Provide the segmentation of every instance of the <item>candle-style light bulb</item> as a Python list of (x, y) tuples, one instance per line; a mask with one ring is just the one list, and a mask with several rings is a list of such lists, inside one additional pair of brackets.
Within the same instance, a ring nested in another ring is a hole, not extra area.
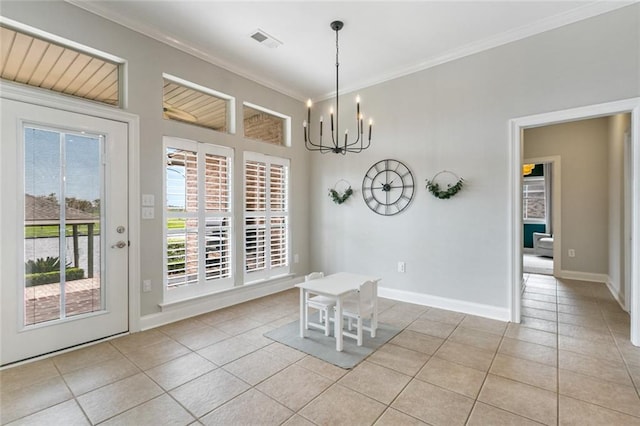
[(357, 107), (356, 116), (357, 117), (361, 116), (360, 115), (360, 99), (359, 94), (356, 98)]
[(306, 128), (307, 126), (307, 122), (305, 119), (303, 122), (303, 127)]
[(330, 118), (331, 130), (333, 133), (334, 129), (333, 112), (333, 108), (331, 106), (330, 111)]
[(312, 103), (311, 99), (308, 99), (307, 104), (307, 108), (311, 108), (312, 104)]

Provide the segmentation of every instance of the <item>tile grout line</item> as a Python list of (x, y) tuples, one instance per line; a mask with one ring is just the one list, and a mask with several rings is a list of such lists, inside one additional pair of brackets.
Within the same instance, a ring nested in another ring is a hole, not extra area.
[[(616, 339), (607, 319), (604, 318), (608, 330), (610, 335), (614, 342), (617, 351), (621, 358), (627, 373), (635, 390), (637, 396), (640, 400), (640, 391), (639, 386), (634, 379), (633, 375), (631, 374), (631, 370), (625, 356), (624, 355), (621, 350), (617, 339)], [(602, 309), (598, 302), (598, 307), (599, 307), (602, 315)]]

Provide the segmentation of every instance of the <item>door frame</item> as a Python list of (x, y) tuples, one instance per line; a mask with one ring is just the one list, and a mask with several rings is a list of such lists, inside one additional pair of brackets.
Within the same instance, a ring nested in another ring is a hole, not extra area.
[(522, 221), (521, 166), (523, 159), (523, 129), (624, 113), (631, 113), (631, 173), (630, 189), (632, 196), (630, 202), (631, 212), (631, 269), (629, 302), (631, 321), (630, 341), (633, 345), (640, 346), (640, 260), (640, 200), (640, 130), (640, 97), (621, 100), (516, 118), (509, 120), (509, 151), (510, 164), (509, 171), (510, 213), (509, 227), (510, 237), (508, 246), (510, 261), (508, 266), (509, 292), (509, 308), (511, 321), (519, 323), (521, 314), (522, 262)]
[[(23, 86), (13, 83), (2, 81), (0, 85), (0, 97), (50, 108), (87, 115), (119, 122), (127, 123), (128, 145), (128, 178), (128, 233), (130, 244), (128, 255), (129, 270), (128, 277), (128, 318), (129, 332), (140, 331), (140, 294), (139, 290), (140, 276), (140, 208), (139, 181), (140, 177), (138, 163), (139, 165), (139, 116), (115, 108), (84, 100), (75, 99), (70, 97), (45, 90)], [(2, 223), (2, 217), (0, 212), (0, 223)], [(2, 255), (0, 245), (0, 257)]]
[[(562, 260), (562, 252), (560, 249), (562, 240), (561, 205), (561, 157), (557, 155), (550, 156), (530, 158), (525, 158), (521, 164), (542, 164), (546, 163), (551, 165), (552, 170), (551, 175), (551, 218), (554, 241), (553, 242), (553, 275), (557, 277), (560, 273), (560, 267)], [(520, 186), (522, 192), (522, 182)], [(522, 263), (522, 255), (520, 258)]]

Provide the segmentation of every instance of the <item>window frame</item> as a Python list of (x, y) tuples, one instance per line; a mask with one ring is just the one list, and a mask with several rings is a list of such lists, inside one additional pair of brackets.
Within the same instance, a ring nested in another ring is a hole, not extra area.
[[(291, 216), (290, 212), (291, 200), (291, 184), (290, 180), (291, 172), (291, 163), (290, 159), (253, 152), (244, 152), (242, 175), (243, 181), (242, 207), (243, 211), (242, 218), (242, 271), (244, 284), (251, 284), (288, 275), (291, 269)], [(247, 195), (247, 162), (256, 162), (265, 163), (268, 171), (265, 188), (270, 188), (271, 176), (270, 169), (273, 164), (285, 167), (285, 174), (284, 201), (285, 207), (282, 212), (271, 210), (271, 191), (265, 189), (265, 212), (247, 211), (246, 207)], [(268, 237), (268, 244), (265, 244), (265, 267), (259, 270), (247, 271), (247, 219), (253, 217), (260, 217), (265, 216), (265, 242)], [(285, 247), (286, 251), (285, 260), (285, 265), (271, 268), (271, 221), (272, 217), (283, 217), (285, 221)]]
[[(163, 233), (163, 303), (169, 303), (202, 296), (233, 288), (235, 279), (235, 234), (233, 201), (234, 193), (233, 171), (234, 159), (234, 150), (227, 147), (174, 137), (164, 136), (163, 141), (163, 201), (162, 205)], [(168, 284), (168, 239), (170, 235), (167, 224), (170, 217), (191, 216), (198, 218), (197, 230), (198, 252), (198, 279), (192, 284), (170, 288)], [(167, 204), (167, 173), (166, 154), (168, 148), (175, 148), (195, 152), (197, 160), (197, 184), (198, 210), (196, 214), (184, 212), (169, 212)], [(207, 258), (206, 243), (206, 219), (213, 217), (228, 218), (228, 265), (229, 273), (228, 277), (206, 279), (206, 262)], [(205, 167), (204, 169), (206, 153), (227, 157), (228, 207), (226, 212), (206, 212), (206, 191), (200, 190), (206, 182)]]
[[(291, 147), (291, 117), (286, 115), (252, 103), (244, 101), (243, 104), (243, 115), (242, 119), (243, 127), (243, 138), (251, 140), (258, 141), (274, 146)], [(251, 137), (246, 135), (246, 129), (244, 123), (245, 118), (244, 115), (244, 107), (248, 107), (269, 115), (279, 118), (283, 120), (282, 127), (283, 125), (283, 139), (281, 144), (274, 144), (264, 140), (256, 138)]]
[(67, 49), (80, 53), (116, 66), (117, 72), (117, 91), (118, 101), (115, 103), (111, 103), (86, 97), (68, 93), (50, 88), (45, 88), (26, 83), (22, 83), (5, 79), (1, 79), (2, 81), (22, 85), (46, 93), (48, 92), (63, 96), (83, 102), (89, 102), (95, 105), (104, 106), (110, 108), (123, 109), (128, 106), (126, 89), (127, 85), (127, 71), (128, 61), (120, 57), (88, 46), (5, 17), (0, 15), (0, 26), (24, 35)]
[[(166, 80), (189, 89), (227, 102), (226, 122), (227, 132), (214, 129), (214, 128), (197, 123), (190, 123), (180, 120), (168, 119), (171, 121), (184, 123), (225, 134), (236, 135), (236, 101), (235, 97), (219, 91), (210, 88), (181, 78), (167, 73), (162, 73), (164, 87), (164, 81)], [(164, 89), (162, 99), (164, 109)]]
[[(547, 185), (548, 187), (548, 181), (546, 175), (542, 176), (527, 176), (523, 177), (522, 186), (522, 219), (524, 224), (546, 224), (548, 219), (548, 209), (549, 205), (548, 194)], [(544, 218), (530, 218), (526, 216), (527, 209), (526, 208), (526, 201), (532, 197), (526, 197), (526, 192), (525, 188), (529, 182), (541, 182), (543, 186), (542, 190), (537, 192), (542, 192), (543, 196), (542, 199), (544, 202)]]

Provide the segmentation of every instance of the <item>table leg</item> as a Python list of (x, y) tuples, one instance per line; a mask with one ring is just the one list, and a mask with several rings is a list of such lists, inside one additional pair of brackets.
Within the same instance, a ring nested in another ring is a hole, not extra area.
[(306, 294), (306, 290), (301, 288), (300, 291), (300, 337), (303, 338), (305, 337), (305, 327), (307, 311), (305, 304)]
[(336, 302), (336, 309), (334, 322), (335, 326), (334, 333), (336, 340), (336, 351), (343, 351), (343, 336), (342, 332), (343, 326), (342, 303), (342, 297), (338, 295)]

